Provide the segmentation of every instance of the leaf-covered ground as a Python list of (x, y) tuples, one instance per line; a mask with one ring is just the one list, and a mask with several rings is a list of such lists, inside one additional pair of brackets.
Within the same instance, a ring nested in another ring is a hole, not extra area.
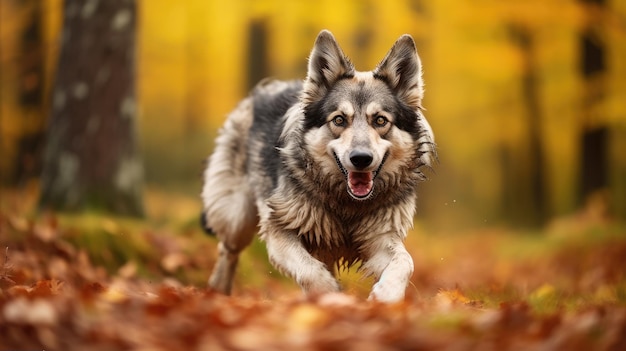
[(204, 285), (215, 258), (215, 239), (201, 235), (191, 214), (197, 210), (195, 200), (173, 198), (153, 192), (149, 195), (151, 221), (136, 221), (91, 214), (69, 216), (46, 213), (34, 215), (31, 202), (20, 192), (4, 192), (0, 209), (0, 350), (422, 350), (509, 349), (626, 350), (626, 226), (586, 212), (556, 221), (540, 232), (531, 233), (493, 228), (464, 233), (430, 234), (418, 227), (407, 242), (415, 261), (416, 270), (405, 302), (389, 306), (365, 301), (372, 282), (360, 279), (358, 272), (341, 272), (345, 293), (309, 299), (303, 297), (295, 285), (277, 274), (267, 262), (262, 244), (257, 242), (243, 255), (233, 297), (225, 297), (207, 290)]

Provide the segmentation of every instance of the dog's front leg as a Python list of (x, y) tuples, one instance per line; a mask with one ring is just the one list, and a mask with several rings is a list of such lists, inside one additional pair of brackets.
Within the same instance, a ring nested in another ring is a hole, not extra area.
[(383, 235), (378, 238), (367, 248), (368, 258), (363, 267), (364, 270), (375, 277), (377, 281), (374, 285), (368, 299), (389, 303), (398, 302), (404, 298), (406, 289), (414, 267), (412, 258), (405, 248), (403, 241), (399, 236), (391, 235)]
[(333, 292), (338, 292), (340, 288), (338, 283), (326, 266), (326, 265), (312, 256), (304, 247), (297, 236), (291, 233), (277, 232), (267, 233), (263, 236), (266, 243), (269, 259), (272, 264), (282, 273), (294, 279), (301, 287), (307, 295), (315, 295)]

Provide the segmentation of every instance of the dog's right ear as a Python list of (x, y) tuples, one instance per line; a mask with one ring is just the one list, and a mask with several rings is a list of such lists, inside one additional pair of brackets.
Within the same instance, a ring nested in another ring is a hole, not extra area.
[(309, 58), (307, 77), (304, 84), (304, 96), (305, 102), (310, 103), (320, 100), (335, 83), (340, 79), (353, 77), (355, 72), (354, 66), (342, 51), (331, 32), (327, 30), (322, 30), (318, 35)]

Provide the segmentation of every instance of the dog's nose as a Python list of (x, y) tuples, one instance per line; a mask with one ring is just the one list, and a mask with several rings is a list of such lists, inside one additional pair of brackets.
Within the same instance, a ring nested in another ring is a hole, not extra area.
[(369, 152), (368, 152), (356, 150), (350, 153), (349, 157), (352, 164), (358, 169), (363, 169), (367, 167), (372, 163), (373, 159), (373, 155)]

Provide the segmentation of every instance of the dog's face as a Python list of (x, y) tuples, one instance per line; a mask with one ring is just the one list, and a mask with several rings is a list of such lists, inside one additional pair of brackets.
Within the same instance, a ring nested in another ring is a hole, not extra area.
[(433, 142), (432, 132), (421, 112), (421, 102), (423, 94), (423, 84), (421, 76), (421, 66), (412, 38), (407, 35), (401, 37), (374, 71), (357, 72), (343, 53), (330, 32), (324, 31), (319, 34), (309, 60), (309, 67), (303, 93), (305, 143), (308, 151), (327, 174), (341, 174), (345, 180), (348, 192), (354, 199), (363, 200), (371, 198), (375, 190), (375, 181), (381, 173), (392, 172), (402, 165), (420, 163), (429, 165)]

